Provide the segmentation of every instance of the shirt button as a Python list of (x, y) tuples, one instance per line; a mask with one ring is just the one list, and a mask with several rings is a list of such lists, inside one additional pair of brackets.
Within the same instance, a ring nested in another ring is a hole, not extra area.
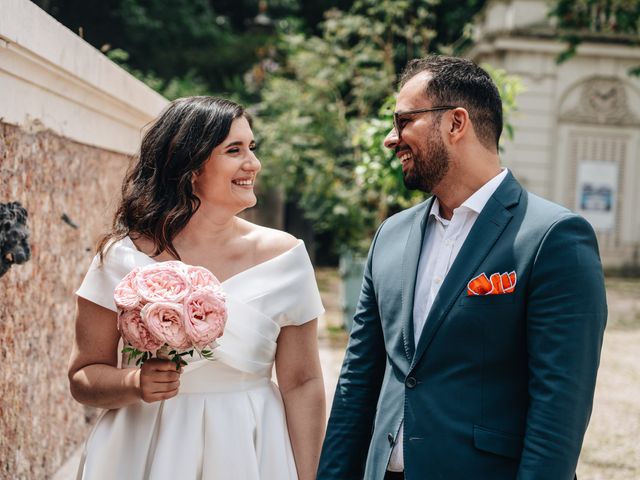
[(442, 281), (443, 280), (441, 276), (437, 276), (434, 279), (434, 281), (436, 284), (440, 284)]
[(410, 389), (413, 389), (417, 384), (417, 380), (413, 377), (408, 377), (405, 382), (406, 387)]

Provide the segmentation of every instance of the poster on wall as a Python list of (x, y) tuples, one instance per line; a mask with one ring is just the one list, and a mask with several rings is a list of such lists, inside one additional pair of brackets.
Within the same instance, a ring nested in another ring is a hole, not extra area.
[(585, 217), (597, 231), (607, 231), (615, 228), (616, 214), (616, 200), (618, 188), (618, 165), (613, 162), (589, 161), (580, 161), (578, 165), (576, 191), (576, 212)]

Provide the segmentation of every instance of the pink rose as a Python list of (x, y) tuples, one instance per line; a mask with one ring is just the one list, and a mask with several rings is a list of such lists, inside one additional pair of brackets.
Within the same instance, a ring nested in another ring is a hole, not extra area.
[(225, 325), (227, 317), (227, 311), (225, 301), (225, 296), (221, 289), (217, 287), (205, 287), (192, 293), (185, 302), (185, 309), (186, 313), (185, 322), (185, 330), (188, 338), (196, 348), (201, 349), (208, 346), (216, 339), (222, 335)]
[(160, 302), (179, 303), (191, 292), (190, 281), (182, 262), (174, 261), (169, 261), (149, 265), (140, 269), (135, 278), (135, 283), (138, 293), (143, 300), (147, 302)]
[(120, 309), (131, 310), (137, 308), (140, 302), (140, 299), (136, 291), (135, 279), (140, 269), (141, 268), (137, 267), (126, 275), (116, 287), (114, 293), (114, 299), (116, 304)]
[(125, 342), (138, 350), (142, 351), (151, 352), (155, 351), (162, 346), (163, 342), (156, 338), (148, 329), (141, 317), (141, 313), (140, 309), (124, 310), (118, 309), (118, 328), (122, 337)]
[(219, 286), (220, 284), (219, 280), (207, 269), (203, 267), (199, 266), (192, 266), (188, 265), (187, 268), (188, 275), (190, 279), (192, 287), (195, 290), (206, 287), (211, 286)]
[(158, 301), (153, 303), (149, 303), (142, 308), (141, 312), (141, 316), (147, 327), (152, 334), (161, 341), (176, 349), (187, 349), (190, 345), (184, 326), (184, 308), (181, 303), (177, 303), (162, 301)]

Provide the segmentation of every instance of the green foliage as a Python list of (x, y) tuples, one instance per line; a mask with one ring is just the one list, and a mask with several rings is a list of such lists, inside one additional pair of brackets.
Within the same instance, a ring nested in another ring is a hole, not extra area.
[[(187, 362), (182, 358), (188, 355), (188, 356), (193, 357), (194, 353), (194, 348), (182, 352), (172, 349), (166, 344), (156, 352), (156, 358), (167, 358), (176, 364), (176, 370), (179, 370), (182, 366), (186, 366)], [(153, 352), (141, 351), (131, 346), (128, 345), (123, 347), (121, 352), (126, 355), (129, 361), (136, 360), (136, 366), (140, 366), (153, 357)], [(214, 360), (213, 351), (209, 348), (205, 348), (199, 351), (200, 355), (207, 360)]]
[[(516, 99), (518, 95), (524, 92), (525, 88), (519, 77), (508, 75), (505, 70), (495, 68), (486, 63), (481, 65), (491, 76), (498, 88), (502, 100), (504, 123), (504, 132), (511, 141), (514, 137), (514, 128), (510, 121), (517, 109)], [(504, 138), (504, 134), (500, 140), (500, 148), (502, 148)]]
[[(614, 36), (636, 45), (640, 42), (640, 1), (636, 0), (550, 0), (549, 16), (557, 22), (557, 27), (561, 34), (561, 39), (567, 43), (567, 49), (560, 53), (556, 59), (559, 64), (574, 57), (578, 46), (584, 39), (599, 35)], [(630, 69), (629, 74), (634, 75), (640, 75), (640, 66)]]
[[(396, 72), (410, 57), (426, 55), (433, 47), (434, 30), (430, 27), (436, 20), (428, 6), (441, 4), (438, 0), (429, 2), (408, 0), (391, 1), (357, 0), (350, 12), (328, 11), (321, 36), (305, 36), (301, 34), (284, 34), (273, 61), (278, 66), (251, 84), (262, 97), (257, 107), (256, 131), (260, 139), (260, 155), (263, 162), (263, 180), (268, 187), (282, 189), (289, 200), (299, 205), (317, 234), (331, 239), (330, 249), (337, 253), (343, 250), (365, 251), (378, 224), (390, 215), (422, 200), (423, 194), (404, 189), (400, 161), (383, 146), (383, 141), (392, 126)], [(520, 82), (497, 70), (492, 72), (505, 98), (505, 112), (508, 116), (515, 108), (515, 97), (522, 88)], [(506, 132), (511, 136), (514, 129), (509, 125)]]
[(95, 47), (106, 53), (118, 49), (128, 52), (127, 67), (138, 76), (163, 94), (167, 89), (170, 98), (190, 93), (189, 88), (194, 87), (193, 94), (216, 92), (223, 95), (244, 99), (243, 75), (257, 62), (264, 57), (265, 51), (276, 38), (275, 26), (312, 30), (326, 9), (336, 6), (348, 9), (354, 0), (316, 0), (309, 2), (298, 0), (158, 0), (33, 0), (42, 8)]
[(578, 32), (594, 32), (638, 35), (640, 31), (640, 3), (636, 0), (551, 0), (549, 15), (557, 19), (559, 28), (571, 30)]
[(128, 61), (130, 56), (127, 52), (121, 49), (114, 49), (106, 52), (107, 57), (119, 65), (135, 77), (170, 100), (186, 96), (195, 95), (207, 95), (211, 93), (207, 84), (201, 78), (197, 76), (194, 70), (187, 71), (185, 75), (181, 77), (174, 77), (168, 80), (164, 80), (152, 72), (144, 72), (138, 69), (130, 67)]

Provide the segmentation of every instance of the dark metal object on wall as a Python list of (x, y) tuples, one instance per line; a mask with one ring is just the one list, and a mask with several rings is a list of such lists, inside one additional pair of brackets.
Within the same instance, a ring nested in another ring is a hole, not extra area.
[(13, 264), (20, 264), (24, 263), (30, 259), (31, 251), (28, 241), (29, 237), (29, 231), (26, 223), (28, 216), (26, 209), (18, 202), (11, 202), (7, 203), (0, 203), (0, 277), (6, 273)]

